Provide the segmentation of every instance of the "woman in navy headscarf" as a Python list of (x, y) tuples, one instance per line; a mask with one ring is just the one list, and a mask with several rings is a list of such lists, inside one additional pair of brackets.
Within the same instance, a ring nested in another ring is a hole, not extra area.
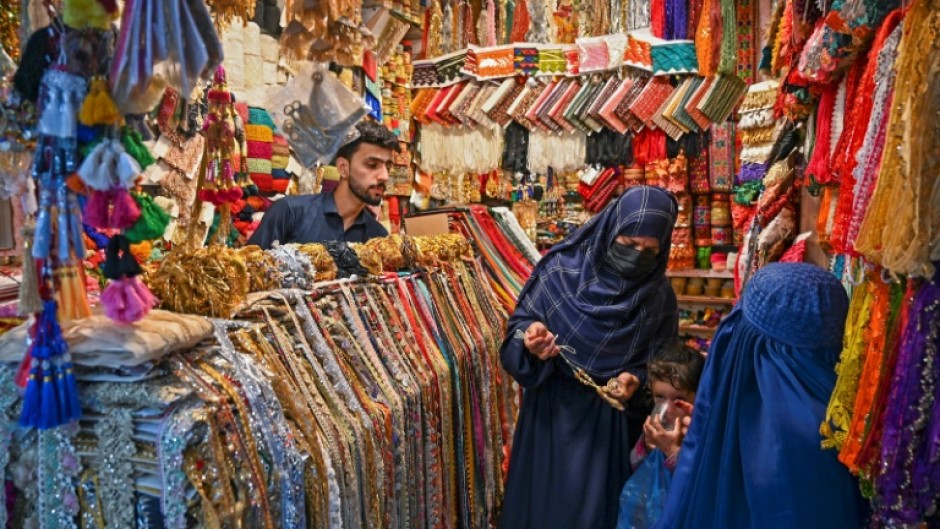
[(520, 294), (501, 352), (502, 365), (524, 389), (510, 460), (500, 527), (506, 529), (612, 529), (617, 522), (619, 493), (630, 474), (629, 451), (638, 438), (648, 409), (635, 402), (628, 402), (626, 411), (619, 411), (593, 389), (575, 378), (574, 369), (584, 370), (598, 386), (610, 385), (617, 400), (627, 403), (646, 378), (645, 365), (659, 346), (677, 335), (677, 300), (665, 274), (678, 206), (673, 196), (661, 188), (642, 186), (629, 189), (620, 198), (544, 256)]
[(717, 330), (698, 391), (688, 433), (684, 441), (662, 517), (656, 527), (662, 529), (857, 529), (863, 526), (864, 505), (855, 479), (837, 459), (837, 451), (822, 450), (819, 430), (836, 381), (835, 365), (838, 361), (849, 303), (843, 287), (833, 275), (811, 264), (779, 264), (762, 267), (747, 285), (738, 304)]

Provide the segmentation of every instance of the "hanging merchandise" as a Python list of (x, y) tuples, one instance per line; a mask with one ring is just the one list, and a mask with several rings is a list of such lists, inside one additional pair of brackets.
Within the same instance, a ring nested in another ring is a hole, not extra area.
[(266, 104), (279, 130), (283, 132), (300, 162), (308, 167), (320, 163), (330, 163), (336, 152), (346, 139), (356, 122), (367, 114), (369, 110), (362, 98), (353, 93), (339, 81), (321, 64), (307, 63), (297, 70), (295, 77), (284, 87), (271, 95)]
[(209, 79), (223, 60), (223, 50), (207, 5), (201, 1), (173, 0), (165, 2), (158, 0), (134, 0), (124, 9), (109, 76), (111, 92), (119, 109), (128, 114), (148, 113), (159, 100), (166, 86), (172, 87), (184, 94), (190, 94), (200, 79)]
[[(878, 180), (873, 192), (865, 218), (860, 227), (855, 249), (874, 262), (897, 274), (933, 277), (939, 237), (937, 218), (938, 212), (935, 178), (937, 160), (933, 153), (937, 152), (936, 122), (926, 117), (936, 110), (937, 100), (922, 89), (934, 82), (922, 65), (935, 63), (940, 53), (940, 45), (935, 37), (940, 29), (940, 13), (925, 2), (915, 2), (905, 18), (903, 35), (896, 64), (897, 77)], [(895, 211), (889, 204), (906, 204)]]

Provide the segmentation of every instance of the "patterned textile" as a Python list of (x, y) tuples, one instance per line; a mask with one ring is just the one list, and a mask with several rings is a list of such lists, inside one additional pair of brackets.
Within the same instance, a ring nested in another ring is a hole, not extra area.
[(733, 180), (735, 173), (735, 161), (734, 146), (735, 142), (734, 123), (730, 121), (716, 124), (712, 127), (712, 140), (709, 149), (711, 188), (712, 192), (723, 193), (731, 193)]

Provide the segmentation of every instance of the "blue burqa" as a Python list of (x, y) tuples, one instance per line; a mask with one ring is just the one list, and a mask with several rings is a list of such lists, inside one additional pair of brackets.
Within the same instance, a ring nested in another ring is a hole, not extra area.
[[(557, 338), (557, 344), (572, 348), (568, 358), (602, 384), (626, 370), (645, 380), (645, 366), (654, 350), (677, 334), (677, 302), (665, 274), (677, 209), (675, 199), (661, 188), (642, 186), (630, 189), (615, 202), (544, 256), (521, 292), (501, 350), (502, 365), (524, 389), (511, 456), (500, 527), (504, 529), (614, 529), (617, 519), (619, 494), (630, 473), (629, 452), (638, 437), (647, 410), (617, 411), (588, 387), (575, 380), (568, 365), (558, 357), (543, 362), (527, 351), (515, 331), (525, 331), (533, 321), (541, 321)], [(617, 235), (655, 237), (661, 248), (654, 270), (640, 280), (626, 281), (603, 262)]]
[(855, 479), (838, 460), (835, 450), (821, 450), (819, 428), (836, 381), (835, 366), (839, 358), (848, 306), (847, 294), (833, 275), (810, 264), (770, 264), (759, 271), (746, 286), (740, 302), (720, 326), (714, 338), (696, 397), (691, 427), (683, 445), (662, 518), (656, 529), (857, 529), (863, 526), (863, 505)]

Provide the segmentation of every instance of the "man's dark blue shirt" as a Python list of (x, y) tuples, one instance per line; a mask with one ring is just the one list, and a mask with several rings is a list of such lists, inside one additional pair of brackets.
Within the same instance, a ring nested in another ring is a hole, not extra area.
[(250, 238), (246, 244), (259, 246), (264, 249), (270, 249), (277, 240), (280, 244), (297, 243), (321, 243), (329, 241), (364, 242), (372, 238), (388, 236), (388, 232), (367, 209), (363, 209), (348, 230), (344, 230), (344, 221), (338, 212), (333, 194), (318, 194), (285, 197), (275, 202), (265, 213), (259, 227)]

